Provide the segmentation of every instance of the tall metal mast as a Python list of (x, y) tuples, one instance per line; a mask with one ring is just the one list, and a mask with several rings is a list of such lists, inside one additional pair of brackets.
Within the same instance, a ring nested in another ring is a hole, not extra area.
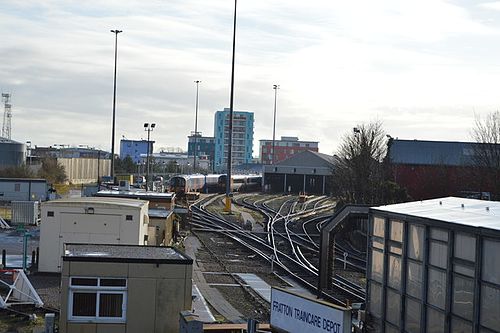
[(4, 114), (3, 118), (2, 137), (3, 137), (10, 140), (11, 138), (11, 119), (12, 117), (10, 100), (11, 94), (9, 93), (2, 93), (2, 99), (4, 103)]

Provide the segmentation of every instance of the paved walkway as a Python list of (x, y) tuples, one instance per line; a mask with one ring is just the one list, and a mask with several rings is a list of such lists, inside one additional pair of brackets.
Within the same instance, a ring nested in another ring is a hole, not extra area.
[[(208, 303), (219, 313), (229, 321), (236, 323), (247, 322), (243, 319), (243, 315), (232, 306), (222, 295), (218, 290), (209, 286), (204, 278), (202, 270), (197, 261), (195, 254), (197, 250), (201, 245), (196, 237), (190, 236), (184, 241), (186, 254), (193, 259), (193, 282), (196, 286), (201, 294)], [(197, 311), (195, 308), (195, 314)]]
[(264, 299), (268, 302), (270, 303), (271, 301), (271, 286), (268, 284), (266, 282), (256, 275), (251, 273), (237, 273), (238, 276)]
[(206, 323), (211, 323), (216, 321), (207, 304), (204, 297), (199, 290), (196, 284), (193, 284), (192, 289), (192, 293), (195, 297), (193, 301), (193, 313), (197, 316), (199, 321)]

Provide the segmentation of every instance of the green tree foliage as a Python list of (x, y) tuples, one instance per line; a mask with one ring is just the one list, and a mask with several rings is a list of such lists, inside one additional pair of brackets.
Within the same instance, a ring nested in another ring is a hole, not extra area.
[(137, 166), (134, 162), (131, 157), (127, 155), (124, 159), (116, 158), (115, 161), (115, 172), (118, 174), (133, 174), (137, 172)]
[(23, 165), (16, 167), (10, 167), (2, 169), (0, 169), (0, 177), (7, 178), (35, 178), (36, 176), (32, 170), (27, 166), (24, 163)]
[(58, 184), (63, 183), (67, 180), (65, 169), (63, 165), (59, 164), (55, 158), (47, 157), (42, 160), (42, 165), (38, 173), (38, 177), (45, 179), (50, 183), (54, 184)]

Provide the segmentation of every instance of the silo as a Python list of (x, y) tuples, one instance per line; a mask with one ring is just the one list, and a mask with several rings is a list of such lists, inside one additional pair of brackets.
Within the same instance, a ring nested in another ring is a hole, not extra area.
[(0, 168), (13, 167), (20, 166), (26, 162), (26, 144), (3, 138), (0, 138)]

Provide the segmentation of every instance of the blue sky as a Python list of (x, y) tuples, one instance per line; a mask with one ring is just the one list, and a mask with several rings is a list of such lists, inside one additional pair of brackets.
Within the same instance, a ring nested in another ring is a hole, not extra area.
[[(357, 1), (239, 0), (235, 93), (235, 109), (255, 112), (255, 156), (259, 140), (272, 138), (273, 84), (280, 84), (278, 99), (277, 136), (299, 136), (302, 140), (320, 140), (320, 151), (329, 154), (335, 151), (342, 136), (358, 123), (379, 120), (390, 135), (404, 139), (467, 141), (476, 116), (497, 110), (500, 103), (500, 2), (424, 0), (418, 1)], [(151, 137), (157, 142), (156, 147), (186, 147), (186, 137), (194, 128), (195, 80), (201, 80), (200, 89), (199, 130), (205, 135), (213, 135), (213, 114), (229, 104), (233, 0), (170, 0), (166, 1), (110, 0), (103, 1), (41, 0), (20, 1), (3, 0), (0, 12), (0, 90), (12, 93), (12, 138), (19, 141), (30, 141), (38, 145), (68, 144), (72, 145), (85, 144), (110, 150), (114, 36), (109, 29), (120, 29), (117, 89), (117, 146), (122, 135), (130, 139), (145, 137), (143, 122), (154, 122), (158, 125)]]

